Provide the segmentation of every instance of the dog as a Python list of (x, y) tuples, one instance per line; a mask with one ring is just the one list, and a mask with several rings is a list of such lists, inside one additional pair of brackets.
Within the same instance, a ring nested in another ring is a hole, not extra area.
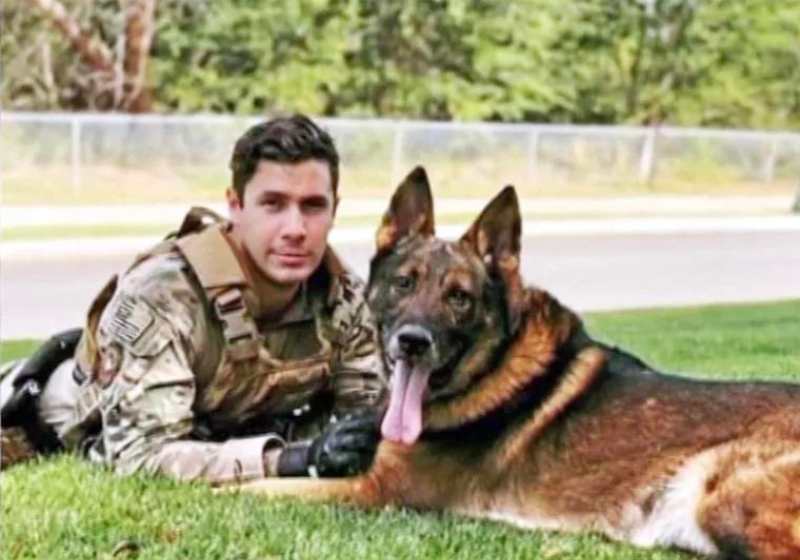
[(370, 509), (393, 505), (424, 510), (445, 510), (473, 517), (499, 520), (530, 529), (601, 532), (608, 537), (643, 547), (668, 546), (726, 559), (800, 560), (800, 384), (702, 381), (662, 374), (630, 354), (592, 339), (574, 314), (545, 291), (524, 285), (520, 276), (521, 215), (514, 187), (506, 187), (491, 201), (459, 241), (448, 242), (435, 238), (432, 195), (424, 169), (416, 168), (399, 186), (377, 232), (377, 252), (371, 263), (368, 291), (390, 368), (388, 407), (381, 423), (382, 440), (371, 469), (357, 477), (341, 479), (267, 479), (243, 484), (236, 490), (276, 497), (293, 496), (312, 501), (339, 501)]

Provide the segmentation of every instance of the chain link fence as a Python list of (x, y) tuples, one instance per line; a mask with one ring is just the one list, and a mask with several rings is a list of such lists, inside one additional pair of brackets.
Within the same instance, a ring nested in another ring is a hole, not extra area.
[[(386, 197), (413, 165), (425, 164), (438, 197), (486, 198), (506, 184), (515, 184), (523, 197), (621, 196), (654, 194), (757, 195), (786, 195), (794, 197), (800, 177), (800, 133), (678, 128), (432, 122), (353, 119), (319, 119), (335, 138), (342, 156), (342, 190), (345, 197)], [(50, 114), (5, 112), (0, 117), (0, 167), (5, 204), (74, 204), (218, 201), (229, 179), (227, 164), (234, 142), (248, 126), (260, 119), (228, 116), (178, 116), (102, 114)]]

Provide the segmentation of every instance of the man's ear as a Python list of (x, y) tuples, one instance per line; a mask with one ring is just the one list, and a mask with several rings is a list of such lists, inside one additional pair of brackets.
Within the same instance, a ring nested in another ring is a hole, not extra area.
[(232, 223), (236, 223), (238, 220), (238, 216), (242, 208), (242, 203), (236, 191), (232, 188), (229, 188), (225, 191), (229, 217)]
[(518, 198), (514, 187), (506, 186), (484, 209), (472, 225), (459, 241), (460, 245), (474, 252), (482, 261), (490, 272), (501, 278), (506, 287), (512, 329), (516, 328), (523, 305), (524, 290), (520, 273), (521, 227), (521, 216)]
[(390, 205), (383, 217), (376, 236), (377, 244), (377, 251), (381, 253), (389, 250), (400, 240), (404, 238), (418, 235), (425, 236), (433, 236), (435, 232), (432, 194), (426, 172), (423, 167), (418, 166), (403, 180), (396, 190), (391, 200)]

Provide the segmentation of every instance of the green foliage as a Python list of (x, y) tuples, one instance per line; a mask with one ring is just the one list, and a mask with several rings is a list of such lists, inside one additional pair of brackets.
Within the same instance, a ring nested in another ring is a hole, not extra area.
[(561, 4), (561, 31), (551, 48), (559, 62), (554, 67), (559, 82), (572, 84), (574, 105), (565, 117), (572, 121), (599, 122), (662, 123), (770, 128), (792, 126), (800, 116), (798, 73), (800, 69), (800, 4), (753, 0), (730, 2), (723, 0), (572, 0)]
[[(187, 112), (207, 111), (249, 114), (282, 111), (303, 111), (318, 115), (403, 117), (408, 118), (597, 123), (653, 123), (770, 128), (800, 127), (800, 3), (766, 0), (567, 0), (559, 2), (544, 0), (411, 0), (406, 2), (370, 0), (299, 0), (295, 2), (253, 2), (246, 0), (160, 0), (148, 79), (156, 110)], [(39, 109), (80, 107), (81, 83), (89, 79), (55, 28), (43, 22), (31, 5), (6, 3), (2, 7), (6, 33), (0, 34), (0, 56), (6, 65), (0, 95), (5, 107)], [(103, 0), (62, 0), (77, 22), (114, 47), (120, 20), (119, 3)]]
[[(52, 24), (45, 20), (32, 2), (0, 2), (0, 103), (3, 108), (22, 110), (85, 110), (103, 103), (99, 95), (97, 86), (106, 79), (89, 66), (76, 54), (63, 34)], [(87, 30), (111, 49), (118, 48), (121, 31), (120, 3), (116, 0), (59, 0), (79, 29)]]
[[(645, 551), (592, 536), (522, 531), (497, 523), (471, 521), (448, 515), (402, 511), (362, 512), (335, 506), (309, 506), (290, 501), (267, 502), (251, 496), (215, 495), (205, 485), (177, 483), (163, 478), (117, 477), (106, 470), (67, 456), (12, 468), (1, 477), (4, 559), (40, 558), (59, 559), (98, 558), (180, 559), (189, 558), (227, 559), (304, 558), (324, 559), (443, 558), (556, 558), (562, 560), (688, 560), (692, 555), (663, 550)], [(593, 314), (588, 319), (590, 330), (631, 350), (670, 370), (710, 372), (714, 377), (800, 380), (800, 300), (778, 303)], [(4, 357), (23, 348), (0, 344)]]
[(21, 110), (43, 110), (54, 109), (66, 104), (58, 93), (67, 88), (71, 54), (68, 46), (61, 37), (44, 26), (36, 15), (29, 11), (16, 6), (12, 8), (8, 2), (2, 2), (0, 6), (0, 104), (5, 108), (12, 107)]
[(199, 1), (178, 0), (163, 4), (153, 52), (153, 84), (157, 91), (156, 100), (158, 108), (182, 111), (232, 112), (249, 114), (267, 111), (294, 110), (317, 114), (326, 112), (327, 89), (336, 87), (341, 75), (341, 61), (347, 35), (347, 13), (339, 10), (337, 4), (316, 0), (302, 0), (290, 3), (255, 3), (241, 0)]

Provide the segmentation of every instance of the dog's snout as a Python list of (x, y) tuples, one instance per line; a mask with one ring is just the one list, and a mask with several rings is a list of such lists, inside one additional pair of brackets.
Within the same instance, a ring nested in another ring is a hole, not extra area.
[(433, 343), (432, 337), (426, 329), (415, 325), (406, 325), (399, 330), (394, 337), (397, 349), (404, 355), (410, 358), (419, 357), (426, 353), (429, 350)]
[(431, 346), (431, 342), (428, 337), (417, 334), (405, 333), (398, 336), (398, 342), (401, 350), (406, 354), (410, 356), (417, 356), (421, 355)]

